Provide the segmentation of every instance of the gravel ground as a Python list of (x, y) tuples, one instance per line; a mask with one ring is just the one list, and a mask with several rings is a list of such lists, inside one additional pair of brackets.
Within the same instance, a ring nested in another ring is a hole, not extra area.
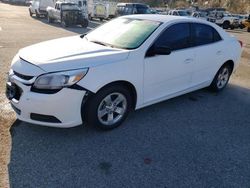
[[(132, 113), (124, 125), (117, 129), (109, 132), (103, 132), (87, 127), (78, 127), (70, 129), (59, 129), (36, 126), (16, 121), (13, 113), (4, 97), (5, 79), (5, 74), (8, 70), (12, 58), (20, 48), (38, 42), (55, 38), (83, 33), (88, 30), (77, 27), (64, 29), (57, 24), (47, 24), (45, 20), (38, 20), (28, 16), (27, 7), (12, 6), (0, 3), (0, 62), (1, 66), (0, 83), (0, 179), (0, 187), (8, 187), (8, 178), (12, 187), (158, 187), (248, 187), (250, 183), (250, 119), (250, 33), (238, 30), (229, 31), (244, 42), (244, 50), (240, 67), (233, 76), (228, 87), (220, 94), (211, 93), (204, 89), (164, 102), (146, 108)], [(92, 22), (89, 29), (96, 27), (100, 23)], [(7, 166), (9, 159), (9, 179), (7, 173)], [(12, 124), (11, 137), (8, 131)], [(11, 160), (9, 150), (12, 143)]]

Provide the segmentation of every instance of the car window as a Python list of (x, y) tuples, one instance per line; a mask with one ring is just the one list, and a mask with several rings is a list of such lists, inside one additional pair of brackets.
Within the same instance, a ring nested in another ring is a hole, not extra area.
[(190, 47), (190, 25), (187, 23), (180, 23), (171, 26), (162, 33), (155, 43), (156, 46), (162, 46), (169, 47), (172, 51), (186, 48)]
[(194, 43), (193, 45), (196, 46), (208, 44), (221, 40), (221, 38), (218, 32), (212, 27), (208, 25), (202, 24), (201, 24), (195, 23), (197, 24), (192, 24), (193, 44)]
[(213, 35), (214, 41), (215, 42), (222, 40), (222, 39), (219, 33), (213, 28), (212, 27), (213, 33), (214, 37)]
[(128, 18), (117, 18), (101, 26), (87, 34), (86, 37), (90, 42), (100, 43), (104, 44), (108, 46), (120, 48), (125, 49), (134, 49), (139, 47), (154, 31), (158, 28), (161, 23), (161, 22), (145, 20), (136, 19)]

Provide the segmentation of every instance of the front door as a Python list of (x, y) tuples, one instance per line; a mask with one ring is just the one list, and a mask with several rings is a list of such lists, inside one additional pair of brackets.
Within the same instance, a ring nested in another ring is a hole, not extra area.
[[(144, 63), (144, 102), (145, 104), (149, 103), (166, 98), (168, 96), (174, 95), (180, 92), (189, 88), (191, 83), (191, 79), (192, 71), (195, 61), (195, 56), (193, 51), (190, 47), (190, 23), (180, 23), (171, 26), (164, 31), (157, 39), (148, 51), (145, 58)], [(159, 47), (170, 48), (171, 52), (169, 55), (148, 55), (150, 50), (154, 49)]]

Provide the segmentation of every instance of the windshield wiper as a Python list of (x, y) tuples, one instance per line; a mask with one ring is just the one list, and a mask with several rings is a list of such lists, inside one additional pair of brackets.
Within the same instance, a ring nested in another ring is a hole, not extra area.
[(92, 40), (94, 41), (89, 41), (100, 45), (107, 46), (111, 46), (106, 43), (99, 41), (98, 41)]
[(87, 39), (85, 36), (86, 36), (86, 33), (83, 34), (82, 35), (81, 33), (80, 38), (84, 38), (85, 37)]
[(125, 49), (129, 50), (129, 48), (126, 48), (120, 47), (106, 43), (100, 41), (92, 40), (94, 41), (89, 41), (103, 46), (105, 46), (113, 48)]

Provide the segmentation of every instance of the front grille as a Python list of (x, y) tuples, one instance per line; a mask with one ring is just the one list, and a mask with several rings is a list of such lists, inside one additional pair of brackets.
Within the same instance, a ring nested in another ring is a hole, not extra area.
[(47, 115), (38, 114), (34, 113), (31, 113), (30, 116), (31, 119), (37, 121), (45, 122), (50, 123), (62, 123), (60, 120), (53, 116)]
[(13, 71), (16, 76), (22, 79), (26, 80), (30, 80), (35, 76), (30, 76), (21, 74), (15, 71)]

